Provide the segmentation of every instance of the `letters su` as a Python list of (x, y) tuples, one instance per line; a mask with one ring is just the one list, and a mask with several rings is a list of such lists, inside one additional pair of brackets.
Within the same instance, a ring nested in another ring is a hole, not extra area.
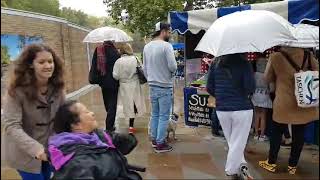
[(189, 105), (190, 104), (194, 106), (200, 105), (201, 106), (206, 106), (206, 97), (201, 97), (196, 94), (192, 94), (194, 95), (191, 95), (191, 97), (189, 101)]

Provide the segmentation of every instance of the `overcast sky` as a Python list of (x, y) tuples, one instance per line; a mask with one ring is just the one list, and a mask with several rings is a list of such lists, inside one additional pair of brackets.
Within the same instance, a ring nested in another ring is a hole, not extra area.
[(106, 5), (103, 4), (103, 0), (59, 0), (60, 6), (61, 7), (69, 7), (76, 10), (81, 10), (86, 13), (90, 15), (101, 17), (102, 16), (107, 16), (106, 9), (107, 9)]

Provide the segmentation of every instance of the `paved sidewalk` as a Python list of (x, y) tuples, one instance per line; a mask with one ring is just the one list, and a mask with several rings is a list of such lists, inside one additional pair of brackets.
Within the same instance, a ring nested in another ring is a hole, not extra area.
[[(176, 132), (178, 140), (170, 142), (174, 149), (171, 153), (159, 154), (154, 153), (148, 139), (147, 128), (150, 114), (146, 114), (145, 117), (137, 119), (135, 125), (137, 129), (136, 135), (139, 141), (138, 145), (132, 153), (127, 156), (129, 163), (147, 167), (146, 173), (141, 173), (145, 179), (228, 179), (224, 173), (224, 166), (226, 158), (226, 142), (220, 138), (213, 138), (210, 134), (210, 129), (205, 127), (203, 128), (192, 129), (184, 126), (183, 117), (179, 118), (178, 128)], [(319, 179), (319, 160), (318, 162), (319, 153), (318, 149), (313, 149), (309, 146), (305, 147), (301, 156), (299, 166), (296, 175), (291, 176), (286, 172), (287, 162), (290, 151), (289, 149), (281, 149), (279, 155), (279, 164), (280, 169), (278, 173), (270, 173), (262, 169), (258, 165), (258, 160), (265, 160), (269, 147), (267, 142), (253, 142), (250, 146), (254, 149), (254, 153), (246, 155), (252, 175), (257, 179), (305, 179), (303, 180)], [(100, 125), (103, 129), (104, 125), (105, 112), (99, 88), (80, 98), (80, 101), (87, 105), (89, 109), (95, 112)], [(20, 179), (15, 170), (6, 167), (4, 162), (1, 160), (1, 179)], [(176, 112), (180, 114), (183, 110), (182, 106), (183, 100), (182, 89), (178, 87), (176, 93)], [(118, 132), (127, 132), (128, 120), (120, 118), (117, 121)]]

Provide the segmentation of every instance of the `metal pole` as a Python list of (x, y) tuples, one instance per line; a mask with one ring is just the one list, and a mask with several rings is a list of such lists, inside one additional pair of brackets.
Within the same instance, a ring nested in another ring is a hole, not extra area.
[(91, 64), (90, 51), (89, 43), (86, 43), (86, 45), (87, 57), (89, 72), (90, 70)]
[(187, 87), (187, 76), (186, 72), (187, 74), (186, 70), (187, 72), (187, 68), (186, 59), (187, 61), (186, 50), (187, 50), (186, 47), (187, 47), (186, 43), (187, 41), (186, 40), (186, 36), (187, 32), (183, 35), (184, 37), (184, 73), (183, 71), (184, 77), (184, 87)]

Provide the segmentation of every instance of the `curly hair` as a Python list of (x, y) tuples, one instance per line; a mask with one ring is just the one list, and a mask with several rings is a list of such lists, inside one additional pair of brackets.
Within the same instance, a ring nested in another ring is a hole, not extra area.
[(38, 96), (36, 82), (37, 82), (34, 70), (31, 66), (33, 62), (36, 57), (38, 52), (46, 51), (52, 54), (55, 68), (52, 75), (49, 79), (48, 84), (55, 88), (54, 91), (58, 93), (62, 93), (65, 85), (64, 79), (64, 75), (63, 62), (58, 56), (53, 49), (46, 45), (42, 44), (32, 44), (25, 47), (20, 55), (14, 63), (14, 67), (10, 77), (8, 89), (8, 94), (15, 97), (16, 89), (22, 87), (26, 96), (30, 100), (35, 100)]

